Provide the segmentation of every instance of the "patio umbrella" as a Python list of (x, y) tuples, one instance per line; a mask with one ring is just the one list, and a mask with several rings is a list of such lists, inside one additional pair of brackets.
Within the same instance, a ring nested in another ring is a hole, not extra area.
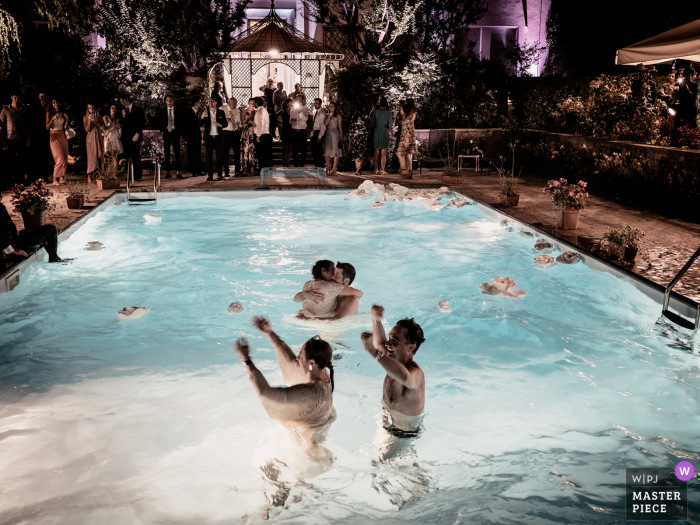
[(693, 62), (700, 62), (700, 20), (697, 20), (649, 38), (617, 51), (615, 63), (619, 65), (633, 65), (642, 64), (647, 65), (669, 63), (677, 59), (687, 60)]

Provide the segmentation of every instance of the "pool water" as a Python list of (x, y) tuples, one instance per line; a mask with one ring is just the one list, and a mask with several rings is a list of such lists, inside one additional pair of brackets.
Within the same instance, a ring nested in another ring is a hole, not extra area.
[[(346, 193), (248, 193), (216, 196), (179, 196), (148, 206), (106, 205), (58, 247), (67, 264), (34, 263), (23, 275), (21, 285), (0, 299), (0, 523), (260, 523), (267, 517), (283, 523), (623, 523), (625, 467), (669, 467), (684, 459), (698, 464), (700, 360), (654, 328), (661, 308), (625, 279), (578, 264), (535, 268), (534, 239), (508, 232), (476, 206), (432, 210), (398, 201), (373, 209), (372, 200), (346, 199)], [(317, 259), (350, 262), (357, 268), (356, 286), (365, 292), (359, 312), (368, 312), (373, 302), (385, 305), (387, 326), (411, 316), (425, 329), (426, 341), (415, 356), (426, 376), (426, 413), (420, 437), (402, 441), (395, 455), (384, 455), (381, 399), (384, 370), (360, 347), (360, 325), (326, 334), (334, 346), (336, 419), (328, 430), (323, 459), (298, 448), (286, 429), (267, 417), (232, 347), (238, 336), (250, 338), (253, 358), (272, 384), (283, 385), (271, 344), (251, 327), (251, 316), (264, 314), (295, 352), (315, 332), (288, 319), (301, 306), (293, 301)], [(500, 276), (514, 278), (527, 295), (519, 300), (482, 294), (477, 285)], [(117, 312), (125, 306), (149, 306), (151, 311), (137, 320), (117, 320)], [(246, 310), (233, 316), (226, 307), (239, 300)], [(700, 511), (691, 481), (691, 518)], [(85, 251), (88, 241), (102, 241), (103, 250)], [(452, 313), (438, 311), (438, 301), (449, 301)], [(146, 222), (148, 213), (162, 216), (161, 222)]]

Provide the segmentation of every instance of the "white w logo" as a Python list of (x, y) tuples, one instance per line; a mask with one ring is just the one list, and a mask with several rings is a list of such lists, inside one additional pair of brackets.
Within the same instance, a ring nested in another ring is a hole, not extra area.
[(690, 467), (679, 467), (679, 471), (681, 474), (681, 475), (685, 476), (689, 475), (690, 471)]

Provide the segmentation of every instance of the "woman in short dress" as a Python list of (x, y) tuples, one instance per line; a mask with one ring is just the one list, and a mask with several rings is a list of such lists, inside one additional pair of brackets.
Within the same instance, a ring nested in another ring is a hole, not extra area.
[(352, 151), (353, 157), (356, 167), (356, 175), (361, 175), (362, 166), (367, 155), (369, 144), (369, 133), (368, 118), (364, 116), (362, 111), (358, 110), (352, 118), (350, 126), (350, 135), (352, 143)]
[(65, 132), (68, 122), (68, 115), (62, 111), (61, 103), (55, 98), (50, 105), (49, 110), (46, 114), (46, 129), (50, 131), (50, 147), (55, 163), (53, 175), (53, 185), (57, 186), (62, 185), (65, 181), (69, 150)]
[(396, 149), (396, 153), (399, 158), (401, 167), (399, 173), (407, 176), (408, 179), (412, 178), (412, 158), (413, 154), (417, 153), (417, 149), (415, 137), (415, 128), (414, 124), (417, 113), (414, 101), (413, 99), (407, 99), (406, 104), (402, 107), (404, 115), (402, 121), (402, 126), (400, 138)]
[(392, 118), (391, 112), (388, 109), (388, 103), (385, 97), (381, 97), (379, 105), (379, 109), (374, 112), (371, 125), (374, 131), (373, 135), (373, 143), (375, 150), (374, 162), (375, 170), (375, 175), (385, 175), (386, 160), (387, 150), (389, 146), (390, 138), (389, 131), (391, 126)]
[(84, 127), (87, 133), (86, 141), (86, 145), (88, 164), (87, 169), (88, 183), (92, 183), (92, 174), (99, 168), (104, 152), (104, 139), (103, 134), (104, 122), (101, 116), (93, 104), (87, 104), (86, 109), (86, 113), (83, 119)]
[(250, 98), (248, 103), (248, 107), (243, 111), (241, 125), (242, 129), (241, 138), (241, 170), (243, 175), (255, 175), (259, 173), (258, 161), (255, 150), (254, 119), (255, 114), (254, 99)]
[[(324, 155), (326, 162), (326, 169), (329, 175), (335, 175), (337, 171), (338, 160), (342, 153), (340, 142), (342, 135), (342, 116), (338, 114), (335, 102), (330, 102), (328, 109), (328, 114), (325, 121), (326, 130), (325, 135)], [(334, 161), (331, 169), (331, 159)]]
[(123, 148), (121, 142), (121, 126), (119, 118), (118, 107), (116, 104), (111, 104), (109, 111), (109, 115), (104, 117), (104, 152), (106, 157), (117, 156), (123, 152)]

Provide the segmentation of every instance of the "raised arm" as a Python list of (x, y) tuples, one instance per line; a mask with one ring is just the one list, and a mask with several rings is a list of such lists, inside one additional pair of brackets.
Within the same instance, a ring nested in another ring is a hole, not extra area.
[(254, 317), (253, 324), (256, 328), (266, 335), (275, 349), (280, 367), (284, 380), (287, 385), (293, 385), (299, 383), (300, 366), (294, 353), (290, 348), (272, 329), (267, 319), (263, 317)]
[(373, 305), (371, 310), (372, 320), (372, 333), (373, 337), (372, 339), (373, 347), (382, 355), (386, 355), (386, 346), (387, 339), (384, 327), (382, 323), (384, 312), (384, 308), (379, 305)]

